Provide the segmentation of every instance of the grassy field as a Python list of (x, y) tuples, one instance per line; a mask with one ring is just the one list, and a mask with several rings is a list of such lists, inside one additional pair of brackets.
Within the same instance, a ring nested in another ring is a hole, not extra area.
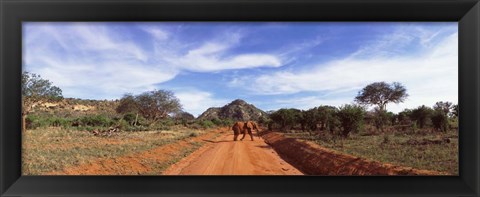
[[(287, 133), (287, 136), (299, 139), (312, 141), (320, 145), (334, 150), (373, 160), (390, 163), (397, 165), (413, 167), (419, 169), (432, 170), (437, 171), (446, 172), (452, 175), (458, 175), (458, 132), (453, 130), (443, 133), (437, 132), (411, 133), (391, 132), (383, 134), (365, 134), (367, 133), (354, 134), (345, 139), (326, 134), (318, 135), (312, 135), (308, 133), (300, 132), (296, 133), (292, 132)], [(442, 141), (438, 144), (432, 143), (432, 141)], [(447, 138), (449, 142), (446, 142)]]
[[(22, 175), (39, 175), (62, 170), (67, 167), (76, 166), (87, 163), (96, 159), (100, 159), (117, 157), (128, 154), (145, 151), (160, 146), (175, 142), (183, 139), (200, 135), (208, 131), (202, 130), (195, 130), (184, 128), (176, 128), (166, 131), (120, 132), (110, 137), (102, 137), (94, 136), (90, 133), (86, 131), (68, 130), (54, 127), (32, 130), (27, 130), (23, 137), (22, 156)], [(173, 163), (192, 152), (202, 144), (194, 144), (193, 148), (183, 151), (179, 156), (171, 158), (167, 163)], [(159, 166), (160, 170), (166, 166)]]

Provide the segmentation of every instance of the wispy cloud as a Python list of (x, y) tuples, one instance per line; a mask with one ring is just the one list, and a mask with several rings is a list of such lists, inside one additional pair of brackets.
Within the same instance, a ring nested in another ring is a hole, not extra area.
[(178, 71), (165, 66), (155, 64), (155, 62), (148, 62), (149, 55), (146, 51), (131, 40), (123, 38), (129, 33), (121, 30), (113, 31), (105, 25), (87, 23), (51, 24), (34, 23), (26, 25), (24, 55), (24, 63), (27, 70), (36, 73), (40, 74), (62, 88), (66, 96), (100, 99), (108, 99), (119, 98), (123, 93), (128, 92), (136, 93), (153, 89), (155, 84), (170, 80), (177, 75)]
[[(379, 81), (398, 81), (406, 86), (410, 95), (405, 103), (398, 105), (388, 105), (389, 111), (426, 104), (430, 105), (439, 100), (457, 102), (458, 83), (457, 32), (455, 25), (418, 24), (356, 25), (352, 29), (347, 25), (340, 25), (343, 30), (338, 30), (336, 25), (309, 25), (287, 23), (264, 25), (245, 23), (148, 23), (30, 23), (24, 24), (23, 57), (24, 69), (41, 75), (60, 87), (66, 97), (101, 99), (117, 99), (127, 92), (135, 94), (159, 88), (164, 84), (172, 88), (188, 112), (198, 115), (210, 106), (222, 106), (230, 101), (223, 99), (240, 96), (230, 92), (241, 91), (247, 98), (254, 99), (262, 109), (276, 109), (289, 106), (304, 109), (320, 105), (338, 105), (352, 102), (357, 92), (368, 83)], [(208, 89), (204, 84), (214, 84), (215, 88)], [(186, 89), (174, 89), (179, 87), (189, 87)]]
[[(273, 55), (252, 53), (228, 54), (229, 49), (239, 44), (241, 37), (239, 33), (232, 33), (227, 36), (214, 36), (210, 39), (201, 40), (197, 46), (184, 42), (159, 26), (151, 23), (140, 23), (126, 28), (114, 23), (26, 23), (24, 34), (24, 65), (26, 70), (40, 74), (62, 88), (66, 96), (100, 99), (106, 99), (118, 98), (125, 92), (136, 93), (154, 89), (156, 85), (171, 80), (183, 71), (205, 72), (262, 67), (276, 67), (281, 66), (281, 60)], [(137, 31), (144, 31), (148, 36), (140, 39)], [(153, 44), (153, 50), (148, 49), (149, 43)]]
[(169, 65), (173, 66), (179, 69), (197, 72), (212, 72), (225, 70), (242, 69), (262, 67), (278, 67), (282, 66), (282, 61), (277, 55), (264, 53), (248, 53), (228, 54), (228, 51), (238, 45), (242, 36), (237, 33), (229, 33), (227, 37), (213, 38), (210, 40), (193, 47), (187, 45), (179, 46), (179, 42), (171, 41), (156, 41), (156, 47), (157, 51), (156, 55)]
[[(353, 56), (315, 65), (307, 69), (295, 71), (280, 71), (264, 75), (255, 76), (253, 81), (240, 77), (232, 80), (229, 85), (240, 87), (245, 87), (255, 94), (260, 95), (273, 95), (294, 94), (304, 92), (319, 92), (324, 91), (332, 93), (331, 97), (335, 96), (334, 92), (348, 92), (354, 90), (359, 90), (370, 83), (380, 81), (392, 82), (397, 80), (406, 86), (410, 95), (409, 99), (404, 104), (391, 108), (397, 110), (407, 107), (415, 107), (422, 104), (433, 104), (437, 101), (445, 100), (457, 102), (458, 92), (458, 36), (456, 32), (429, 46), (419, 54), (409, 55), (391, 55), (387, 57), (383, 55), (368, 58)], [(396, 45), (392, 42), (387, 44), (380, 42), (379, 46), (367, 46), (359, 50), (364, 53), (367, 48), (370, 52), (375, 52), (387, 46)], [(352, 101), (355, 95), (351, 95), (351, 97), (335, 98), (343, 103), (348, 103)], [(320, 100), (315, 97), (308, 97), (305, 106)], [(404, 39), (393, 39), (400, 44)], [(298, 100), (291, 104), (298, 104)]]

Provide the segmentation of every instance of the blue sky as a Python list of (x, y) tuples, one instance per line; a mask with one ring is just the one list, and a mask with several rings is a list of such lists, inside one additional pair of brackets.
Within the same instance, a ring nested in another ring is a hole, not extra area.
[(439, 23), (370, 23), (324, 22), (292, 23), (254, 22), (248, 23), (206, 22), (111, 23), (47, 22), (28, 22), (23, 24), (23, 70), (39, 74), (61, 88), (65, 97), (92, 99), (119, 99), (126, 93), (136, 94), (157, 89), (172, 90), (180, 100), (184, 110), (197, 116), (210, 107), (222, 106), (238, 98), (243, 99), (266, 111), (292, 107), (306, 109), (321, 105), (337, 106), (352, 103), (359, 90), (372, 82), (383, 81), (390, 83), (395, 81), (405, 85), (410, 96), (404, 103), (387, 105), (387, 110), (395, 112), (423, 105), (431, 106), (438, 101), (458, 102), (458, 26), (457, 22)]

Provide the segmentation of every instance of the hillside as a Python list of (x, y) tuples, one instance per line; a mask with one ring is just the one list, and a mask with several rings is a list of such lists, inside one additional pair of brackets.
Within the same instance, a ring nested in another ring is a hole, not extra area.
[(109, 100), (91, 100), (71, 98), (65, 98), (60, 101), (43, 103), (34, 107), (34, 110), (32, 114), (42, 114), (46, 113), (55, 115), (61, 117), (76, 117), (86, 115), (104, 114), (106, 115), (111, 114), (109, 115), (116, 114), (114, 109), (118, 106), (118, 101), (114, 100), (113, 101)]
[(198, 119), (203, 119), (210, 120), (218, 118), (219, 119), (226, 119), (239, 120), (243, 121), (250, 120), (258, 121), (262, 116), (265, 117), (268, 115), (265, 112), (257, 108), (253, 105), (246, 102), (240, 99), (237, 99), (226, 105), (222, 107), (212, 107), (208, 109), (199, 116)]

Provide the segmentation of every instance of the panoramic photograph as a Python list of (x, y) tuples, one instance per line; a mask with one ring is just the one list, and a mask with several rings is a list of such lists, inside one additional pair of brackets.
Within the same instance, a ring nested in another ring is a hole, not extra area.
[(458, 127), (458, 22), (22, 22), (22, 175), (153, 175), (157, 176), (186, 175), (305, 175), (328, 176), (458, 176)]

